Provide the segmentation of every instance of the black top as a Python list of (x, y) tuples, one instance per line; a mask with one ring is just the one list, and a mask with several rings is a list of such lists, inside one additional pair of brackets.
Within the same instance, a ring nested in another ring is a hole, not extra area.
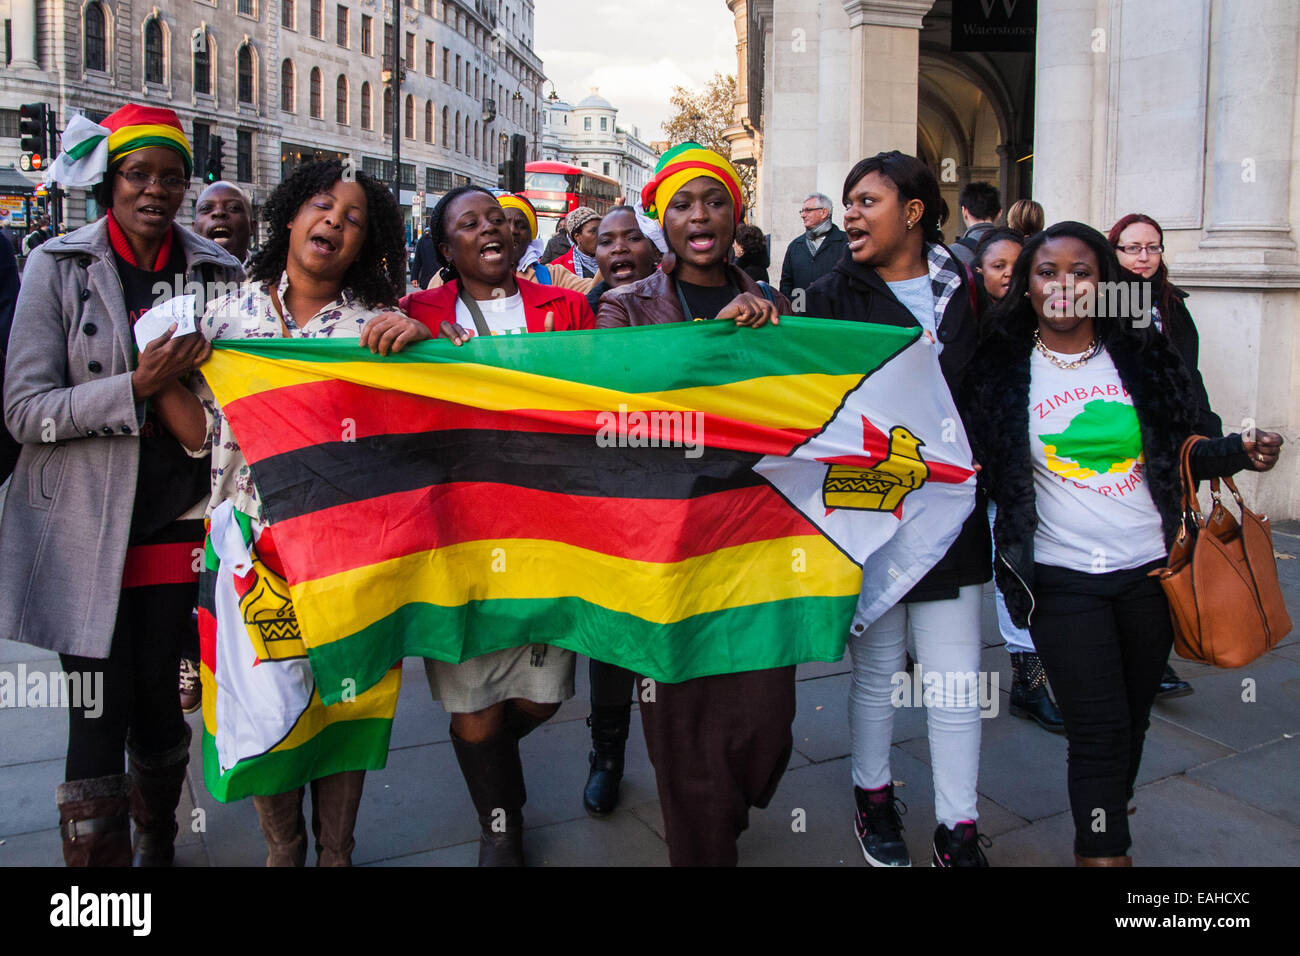
[(739, 290), (729, 283), (719, 286), (702, 286), (676, 279), (677, 287), (689, 308), (689, 319), (712, 319), (735, 298), (739, 295)]
[(598, 283), (588, 292), (586, 298), (594, 316), (599, 313), (599, 301), (602, 294), (612, 288), (603, 278), (602, 281)]
[[(4, 372), (4, 359), (20, 284), (16, 258), (11, 244), (0, 236), (0, 394), (3, 394)], [(5, 427), (0, 424), (0, 483), (11, 474), (20, 452), (21, 444), (15, 441)]]
[(736, 260), (735, 264), (757, 282), (770, 282), (767, 268), (770, 263), (769, 257), (764, 250), (753, 252), (747, 251)]
[[(151, 403), (146, 403), (146, 416), (140, 431), (140, 457), (129, 544), (141, 543), (184, 513), (209, 492), (209, 459), (190, 457), (171, 433), (164, 428), (153, 411)], [(170, 257), (166, 265), (157, 271), (147, 271), (129, 263), (115, 252), (114, 256), (130, 323), (133, 327), (143, 313), (183, 289), (186, 279), (186, 261), (180, 240), (173, 238)], [(164, 282), (173, 290), (168, 294), (155, 294), (154, 286)]]

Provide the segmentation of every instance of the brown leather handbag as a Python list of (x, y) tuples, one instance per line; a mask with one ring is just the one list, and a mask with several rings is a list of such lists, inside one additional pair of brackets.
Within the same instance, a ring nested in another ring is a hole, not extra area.
[(1231, 477), (1223, 479), (1242, 513), (1239, 522), (1222, 504), (1219, 479), (1210, 479), (1213, 506), (1208, 516), (1201, 514), (1189, 457), (1194, 444), (1206, 438), (1193, 435), (1183, 444), (1180, 455), (1183, 492), (1183, 524), (1170, 551), (1168, 566), (1150, 573), (1159, 578), (1168, 600), (1175, 634), (1174, 647), (1180, 657), (1225, 668), (1242, 667), (1272, 649), (1292, 628), (1281, 591), (1268, 519), (1247, 509)]

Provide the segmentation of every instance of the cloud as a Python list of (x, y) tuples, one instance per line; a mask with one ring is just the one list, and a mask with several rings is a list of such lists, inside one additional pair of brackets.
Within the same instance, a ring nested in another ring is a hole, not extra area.
[(576, 105), (594, 87), (619, 110), (618, 123), (625, 128), (636, 126), (645, 140), (662, 138), (662, 124), (670, 113), (668, 101), (676, 85), (703, 89), (715, 72), (734, 73), (736, 66), (734, 18), (722, 0), (627, 0), (621, 3), (536, 0), (534, 48), (559, 96)]

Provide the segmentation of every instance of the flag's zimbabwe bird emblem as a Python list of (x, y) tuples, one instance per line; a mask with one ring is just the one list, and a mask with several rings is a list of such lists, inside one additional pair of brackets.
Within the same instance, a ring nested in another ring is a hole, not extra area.
[(870, 467), (855, 467), (842, 464), (831, 464), (823, 484), (823, 501), (828, 509), (838, 508), (856, 510), (894, 512), (908, 493), (921, 487), (929, 475), (929, 468), (919, 450), (925, 443), (902, 425), (891, 427), (886, 457)]
[(253, 570), (242, 579), (236, 579), (237, 593), (250, 577), (254, 580), (239, 596), (239, 604), (245, 625), (259, 661), (305, 658), (306, 652), (286, 580), (268, 569), (264, 561), (253, 554)]

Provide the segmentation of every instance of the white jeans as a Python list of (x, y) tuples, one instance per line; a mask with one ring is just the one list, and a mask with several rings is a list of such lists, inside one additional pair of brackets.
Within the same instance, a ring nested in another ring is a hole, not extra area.
[[(997, 586), (995, 580), (995, 599), (999, 631), (1004, 640), (1005, 647), (1009, 653), (1036, 653), (1029, 629), (1021, 628), (1014, 624), (1006, 607), (1004, 595)], [(991, 532), (996, 516), (996, 505), (990, 501), (988, 505), (988, 515)], [(996, 561), (996, 549), (992, 560)]]
[[(864, 789), (880, 788), (891, 782), (890, 761), (896, 690), (905, 679), (905, 692), (915, 686), (911, 675), (904, 673), (905, 636), (910, 628), (916, 650), (916, 665), (922, 676), (934, 671), (941, 675), (977, 675), (980, 668), (980, 620), (982, 585), (962, 586), (956, 599), (896, 605), (862, 633), (850, 636), (849, 647), (853, 667), (849, 706), (853, 777), (855, 785)], [(938, 691), (926, 710), (937, 821), (950, 828), (962, 821), (977, 819), (976, 795), (981, 727), (979, 704), (975, 686), (957, 679), (939, 680)], [(900, 694), (904, 704), (921, 707), (924, 703), (909, 692)]]

